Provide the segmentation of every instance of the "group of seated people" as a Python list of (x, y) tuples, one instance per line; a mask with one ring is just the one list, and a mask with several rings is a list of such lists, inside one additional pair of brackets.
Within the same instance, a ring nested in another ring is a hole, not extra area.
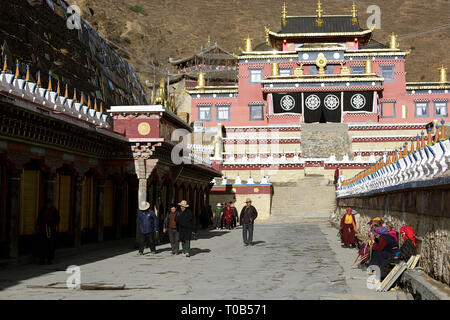
[(380, 268), (382, 280), (390, 272), (394, 265), (402, 261), (408, 261), (411, 256), (415, 255), (416, 247), (416, 241), (414, 231), (412, 227), (407, 225), (403, 225), (398, 232), (394, 227), (391, 222), (385, 222), (379, 217), (374, 218), (368, 223), (370, 231), (367, 240), (361, 243), (357, 239), (356, 234), (358, 227), (355, 215), (355, 211), (347, 207), (347, 211), (341, 220), (340, 233), (341, 231), (341, 240), (344, 246), (359, 246), (357, 262), (360, 257), (360, 262), (358, 267), (365, 268), (372, 265), (376, 265)]

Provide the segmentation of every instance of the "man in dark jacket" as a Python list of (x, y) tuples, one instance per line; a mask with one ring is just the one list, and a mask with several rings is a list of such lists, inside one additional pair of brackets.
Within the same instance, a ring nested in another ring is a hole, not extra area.
[(180, 212), (177, 216), (176, 221), (177, 225), (177, 229), (179, 233), (180, 240), (182, 243), (183, 256), (190, 257), (190, 243), (193, 232), (195, 228), (195, 219), (192, 211), (188, 208), (189, 206), (186, 201), (187, 200), (183, 200), (179, 203), (180, 207)]
[(174, 255), (178, 255), (179, 253), (179, 233), (177, 230), (177, 224), (176, 222), (177, 218), (181, 213), (181, 211), (177, 210), (177, 206), (175, 204), (171, 204), (170, 206), (170, 210), (165, 219), (164, 222), (163, 232), (165, 233), (168, 232), (169, 238), (171, 244), (172, 254)]
[(252, 203), (250, 198), (246, 198), (246, 206), (243, 207), (241, 211), (239, 220), (241, 225), (243, 225), (243, 238), (244, 244), (245, 246), (252, 245), (253, 245), (252, 239), (253, 241), (254, 220), (256, 219), (258, 214), (256, 208), (250, 203)]
[(48, 264), (51, 264), (54, 258), (55, 250), (55, 244), (57, 228), (59, 224), (60, 220), (60, 215), (57, 209), (53, 204), (51, 200), (47, 200), (44, 208), (40, 212), (38, 216), (37, 223), (37, 232), (39, 239), (39, 253), (40, 263), (44, 264), (46, 259)]
[(150, 209), (150, 204), (143, 200), (140, 204), (138, 212), (138, 223), (140, 236), (139, 239), (139, 254), (143, 255), (144, 249), (146, 245), (148, 245), (152, 253), (156, 255), (155, 238), (155, 233), (158, 229), (158, 219), (154, 211)]

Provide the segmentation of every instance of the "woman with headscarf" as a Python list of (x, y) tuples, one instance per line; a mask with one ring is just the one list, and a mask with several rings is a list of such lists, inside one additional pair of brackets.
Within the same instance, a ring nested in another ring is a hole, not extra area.
[(400, 260), (407, 261), (413, 255), (415, 255), (416, 249), (416, 242), (415, 235), (414, 231), (412, 227), (407, 225), (405, 225), (400, 228), (400, 235), (402, 236), (403, 242), (402, 246), (400, 248), (400, 252), (398, 256), (399, 261)]
[(373, 242), (370, 258), (369, 265), (376, 265), (380, 268), (381, 274), (381, 278), (385, 277), (391, 269), (390, 264), (391, 259), (395, 257), (399, 250), (397, 241), (390, 235), (385, 227), (379, 226), (374, 229), (370, 234), (371, 239)]
[(340, 224), (341, 234), (341, 241), (344, 247), (354, 247), (357, 241), (356, 238), (356, 231), (357, 231), (355, 218), (354, 217), (352, 213), (353, 210), (351, 208), (347, 208), (346, 210), (346, 214), (342, 217)]

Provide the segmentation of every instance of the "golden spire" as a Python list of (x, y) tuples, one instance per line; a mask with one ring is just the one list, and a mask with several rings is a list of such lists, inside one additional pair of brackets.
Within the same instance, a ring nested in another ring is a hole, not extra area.
[(282, 22), (284, 26), (286, 26), (287, 20), (287, 7), (285, 2), (284, 1), (282, 8), (282, 13), (281, 11), (282, 17)]
[(357, 13), (356, 4), (357, 3), (353, 2), (352, 7), (351, 14), (352, 12), (352, 25), (356, 24), (357, 22)]
[(253, 38), (252, 40), (249, 35), (248, 36), (245, 40), (245, 50), (246, 52), (250, 52), (253, 51), (252, 46), (252, 42)]
[(83, 93), (81, 93), (80, 102), (81, 105), (85, 104), (84, 103), (84, 97)]
[(265, 27), (265, 38), (266, 42), (270, 47), (270, 41), (269, 34), (270, 30), (269, 28), (265, 26), (264, 29)]
[(39, 87), (41, 86), (40, 71), (38, 73), (38, 77), (36, 86)]
[(389, 36), (390, 40), (390, 48), (393, 49), (397, 49), (399, 45), (397, 38), (397, 35), (394, 33), (393, 33)]
[(4, 59), (4, 63), (3, 66), (2, 73), (6, 73), (7, 69), (7, 58), (5, 55)]
[(440, 74), (440, 78), (439, 82), (444, 83), (448, 82), (447, 81), (447, 72), (446, 74), (447, 69), (447, 67), (446, 69), (443, 65), (439, 68)]
[(88, 107), (91, 108), (91, 103), (90, 96), (88, 96)]
[(74, 88), (74, 90), (73, 101), (77, 102), (76, 88)]
[(47, 89), (48, 91), (52, 91), (52, 82), (51, 84), (52, 77), (50, 73), (49, 75), (48, 88)]
[(100, 104), (100, 112), (103, 113), (103, 106), (101, 101)]
[(279, 66), (278, 62), (273, 62), (272, 65), (272, 76), (278, 76), (279, 74)]
[(365, 62), (365, 73), (368, 74), (373, 73), (372, 68), (372, 61), (369, 57)]
[(65, 92), (64, 97), (67, 98), (68, 98), (68, 86), (66, 83), (65, 88)]
[(28, 82), (30, 77), (29, 72), (29, 65), (27, 65), (26, 77), (25, 81), (27, 81)]
[(205, 87), (205, 73), (202, 71), (201, 70), (198, 74), (198, 77), (197, 86), (201, 88)]
[(57, 85), (57, 93), (59, 97), (60, 94), (60, 83), (58, 80)]
[(16, 69), (15, 76), (14, 76), (16, 79), (20, 77), (19, 67), (19, 63), (17, 59), (16, 62)]
[(317, 3), (317, 7), (316, 11), (317, 15), (316, 22), (317, 22), (318, 26), (322, 26), (323, 21), (322, 16), (323, 10), (321, 6), (323, 4), (319, 1)]
[(94, 100), (94, 109), (97, 110), (98, 109), (97, 105), (97, 101), (95, 97)]

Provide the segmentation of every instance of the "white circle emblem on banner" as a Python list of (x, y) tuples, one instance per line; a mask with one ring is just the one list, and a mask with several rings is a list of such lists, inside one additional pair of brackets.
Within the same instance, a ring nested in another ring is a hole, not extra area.
[(286, 95), (282, 97), (280, 103), (281, 107), (283, 110), (288, 111), (292, 110), (295, 106), (295, 100), (292, 96), (288, 95)]
[(340, 103), (339, 104), (339, 99), (336, 95), (330, 94), (325, 97), (324, 102), (325, 107), (330, 110), (334, 110), (338, 108)]
[(358, 93), (358, 94), (353, 95), (351, 98), (351, 106), (356, 109), (363, 109), (366, 104), (366, 99), (363, 95)]
[(319, 108), (321, 102), (319, 97), (318, 96), (313, 94), (313, 95), (308, 96), (305, 100), (305, 104), (307, 108), (311, 110), (315, 110)]

